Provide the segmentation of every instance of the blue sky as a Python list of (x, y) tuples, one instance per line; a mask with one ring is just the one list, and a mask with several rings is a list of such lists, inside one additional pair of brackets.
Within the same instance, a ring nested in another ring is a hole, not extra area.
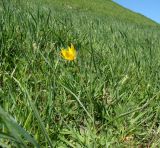
[(160, 23), (160, 0), (112, 0), (115, 2), (135, 12), (137, 12), (143, 14), (143, 15), (148, 17), (157, 22)]

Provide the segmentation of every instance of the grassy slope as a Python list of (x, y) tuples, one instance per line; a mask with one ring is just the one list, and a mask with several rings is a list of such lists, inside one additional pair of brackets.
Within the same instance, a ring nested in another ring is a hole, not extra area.
[(91, 12), (93, 16), (94, 15), (106, 16), (110, 17), (114, 19), (118, 19), (126, 21), (129, 21), (133, 23), (144, 24), (152, 25), (156, 25), (156, 23), (149, 19), (139, 14), (134, 13), (131, 11), (126, 9), (115, 3), (110, 0), (88, 0), (90, 1), (82, 0), (62, 0), (56, 1), (58, 0), (47, 0), (45, 1), (41, 0), (43, 6), (44, 4), (49, 8), (54, 9), (56, 8), (70, 10), (68, 9), (72, 9), (76, 11), (87, 12)]
[[(1, 52), (0, 83), (1, 87), (0, 92), (0, 104), (4, 109), (0, 108), (0, 138), (0, 144), (12, 145), (5, 138), (9, 139), (17, 147), (33, 144), (37, 143), (22, 129), (26, 129), (42, 147), (54, 146), (59, 147), (104, 147), (108, 146), (113, 147), (135, 147), (140, 146), (145, 147), (148, 145), (155, 147), (159, 145), (159, 128), (160, 112), (159, 108), (160, 96), (160, 74), (159, 70), (160, 66), (160, 35), (159, 26), (150, 26), (151, 22), (147, 19), (148, 25), (143, 25), (136, 21), (135, 22), (122, 19), (116, 19), (111, 14), (109, 17), (101, 13), (93, 12), (99, 7), (103, 7), (103, 3), (99, 5), (94, 5), (94, 10), (87, 11), (89, 4), (72, 1), (71, 5), (76, 5), (74, 9), (65, 5), (66, 9), (62, 9), (63, 3), (52, 1), (54, 5), (50, 3), (39, 6), (39, 10), (34, 6), (29, 4), (13, 6), (11, 3), (7, 8), (8, 2), (1, 14), (1, 20), (0, 24), (1, 28), (0, 40)], [(78, 51), (78, 56), (76, 62), (68, 62), (62, 59), (59, 54), (60, 48), (68, 46), (72, 42)], [(11, 114), (23, 128), (20, 127), (8, 114)], [(49, 7), (52, 11), (51, 15), (47, 9)], [(78, 9), (81, 3), (82, 8)], [(134, 20), (139, 20), (136, 16)], [(82, 5), (86, 5), (85, 9)], [(107, 1), (107, 3), (113, 4)]]

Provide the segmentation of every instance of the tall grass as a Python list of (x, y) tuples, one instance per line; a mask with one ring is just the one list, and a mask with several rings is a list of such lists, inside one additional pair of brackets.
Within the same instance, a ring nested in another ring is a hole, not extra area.
[[(159, 26), (150, 26), (116, 20), (113, 18), (105, 16), (98, 17), (86, 12), (58, 10), (50, 10), (44, 7), (32, 5), (28, 2), (26, 5), (12, 1), (2, 1), (1, 7), (0, 36), (0, 117), (0, 145), (4, 147), (108, 147), (123, 147), (127, 146), (134, 147), (140, 146), (144, 147), (148, 146), (153, 147), (159, 146), (160, 126), (159, 127), (160, 113), (160, 71), (160, 38)], [(77, 60), (73, 62), (65, 61), (60, 55), (60, 48), (69, 46), (72, 42), (78, 51)]]

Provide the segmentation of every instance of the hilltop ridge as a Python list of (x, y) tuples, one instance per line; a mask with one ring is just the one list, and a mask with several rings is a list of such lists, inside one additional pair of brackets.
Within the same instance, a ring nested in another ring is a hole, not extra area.
[(123, 7), (116, 3), (110, 0), (75, 0), (58, 0), (60, 1), (54, 0), (46, 0), (45, 2), (42, 0), (39, 3), (46, 6), (52, 10), (55, 9), (70, 11), (75, 12), (87, 12), (92, 13), (95, 15), (106, 16), (122, 20), (134, 23), (140, 24), (153, 25), (157, 25), (157, 23), (150, 19), (138, 13), (136, 13), (128, 9)]

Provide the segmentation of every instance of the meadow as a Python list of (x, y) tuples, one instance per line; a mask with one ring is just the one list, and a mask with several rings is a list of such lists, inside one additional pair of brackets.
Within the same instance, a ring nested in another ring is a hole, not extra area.
[[(18, 147), (22, 148), (26, 147), (55, 147), (62, 148), (69, 147), (78, 148), (82, 147), (93, 148), (97, 148), (106, 147), (110, 148), (137, 147), (148, 147), (155, 148), (160, 146), (160, 58), (160, 26), (154, 22), (136, 14), (132, 14), (127, 10), (125, 11), (117, 5), (117, 12), (111, 12), (106, 14), (103, 4), (104, 0), (98, 5), (96, 0), (91, 0), (85, 3), (79, 0), (77, 2), (70, 0), (66, 4), (64, 0), (56, 1), (42, 0), (34, 2), (33, 0), (24, 1), (16, 0), (2, 0), (0, 3), (0, 107), (0, 146), (6, 148)], [(72, 43), (77, 51), (77, 58), (73, 61), (68, 61), (63, 58), (60, 53), (62, 48), (67, 48)], [(110, 1), (109, 9), (114, 4)], [(122, 12), (121, 17), (118, 17), (119, 12)], [(92, 7), (88, 7), (92, 1)]]

